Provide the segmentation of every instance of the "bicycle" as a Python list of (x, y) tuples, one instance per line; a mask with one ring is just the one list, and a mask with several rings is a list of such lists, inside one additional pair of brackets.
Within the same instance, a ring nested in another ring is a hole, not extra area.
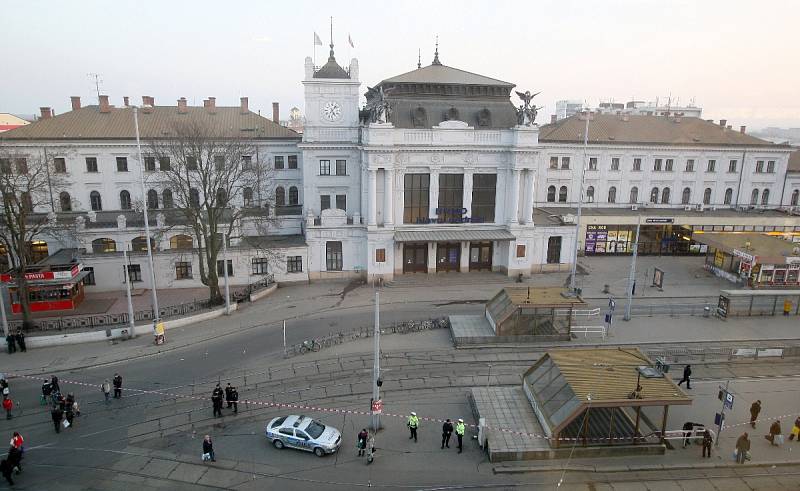
[(322, 348), (321, 344), (315, 339), (307, 340), (302, 343), (300, 347), (300, 353), (303, 354), (309, 351), (317, 352)]

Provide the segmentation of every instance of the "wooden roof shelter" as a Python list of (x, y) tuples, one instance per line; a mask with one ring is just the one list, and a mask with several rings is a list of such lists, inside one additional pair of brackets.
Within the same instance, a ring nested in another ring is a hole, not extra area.
[(581, 298), (563, 296), (564, 289), (559, 287), (506, 287), (496, 294), (486, 305), (486, 316), (497, 336), (510, 335), (526, 335), (541, 336), (568, 335), (574, 309), (582, 307), (586, 309), (587, 305)]

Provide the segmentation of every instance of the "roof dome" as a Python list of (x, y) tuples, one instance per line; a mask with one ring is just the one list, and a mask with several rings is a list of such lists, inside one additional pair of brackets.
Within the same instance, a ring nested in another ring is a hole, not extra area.
[(338, 79), (349, 79), (350, 77), (349, 73), (336, 62), (333, 48), (334, 44), (330, 44), (330, 50), (329, 57), (325, 65), (315, 72), (313, 76), (315, 78)]

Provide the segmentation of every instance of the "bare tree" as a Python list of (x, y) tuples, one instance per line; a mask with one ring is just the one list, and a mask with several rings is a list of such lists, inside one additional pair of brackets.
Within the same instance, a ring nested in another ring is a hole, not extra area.
[(230, 240), (249, 235), (266, 235), (277, 221), (266, 206), (272, 202), (270, 187), (272, 170), (268, 160), (259, 158), (253, 139), (222, 136), (209, 126), (197, 121), (175, 122), (170, 133), (170, 137), (150, 142), (150, 156), (146, 157), (145, 170), (157, 171), (150, 177), (163, 192), (169, 190), (175, 207), (193, 236), (193, 247), (199, 258), (200, 280), (209, 290), (209, 301), (214, 305), (222, 302), (217, 264), (223, 245), (223, 237), (230, 245)]
[(35, 241), (58, 237), (61, 231), (65, 232), (71, 228), (67, 225), (59, 225), (55, 213), (56, 208), (54, 195), (60, 197), (60, 191), (66, 188), (66, 180), (63, 173), (57, 172), (53, 160), (48, 158), (46, 149), (33, 150), (23, 149), (9, 145), (0, 145), (0, 211), (2, 218), (0, 225), (0, 242), (8, 254), (9, 266), (17, 285), (23, 318), (26, 323), (31, 319), (28, 284), (24, 272), (38, 259), (31, 248)]

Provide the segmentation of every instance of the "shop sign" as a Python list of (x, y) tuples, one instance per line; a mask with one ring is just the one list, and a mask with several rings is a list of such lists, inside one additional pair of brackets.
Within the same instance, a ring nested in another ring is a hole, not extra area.
[[(54, 280), (69, 279), (77, 275), (82, 268), (82, 265), (77, 264), (67, 271), (55, 271), (33, 272), (25, 273), (24, 277), (26, 281), (49, 280)], [(11, 282), (14, 277), (10, 274), (2, 274), (0, 277), (0, 282)]]
[(714, 261), (714, 265), (721, 268), (723, 265), (724, 259), (724, 255), (722, 251), (716, 249), (715, 254)]
[[(417, 219), (417, 224), (435, 224), (439, 223), (444, 224), (471, 223), (483, 223), (486, 221), (481, 217), (469, 217), (465, 216), (468, 212), (467, 208), (436, 208), (435, 212), (437, 216), (436, 218), (421, 217)], [(438, 218), (443, 215), (445, 217)]]
[(727, 317), (729, 305), (729, 298), (721, 295), (719, 298), (718, 303), (717, 312), (719, 316), (723, 318)]
[(644, 223), (657, 224), (669, 224), (674, 223), (674, 218), (646, 218)]
[(733, 251), (733, 255), (741, 258), (748, 262), (753, 263), (756, 261), (756, 256), (750, 254), (739, 250), (738, 249), (734, 249)]
[(800, 264), (800, 257), (796, 256), (789, 256), (791, 257), (786, 257), (786, 264), (794, 265), (796, 264)]
[(663, 287), (663, 282), (664, 274), (663, 270), (662, 270), (658, 268), (654, 268), (653, 281), (652, 286), (662, 289)]

